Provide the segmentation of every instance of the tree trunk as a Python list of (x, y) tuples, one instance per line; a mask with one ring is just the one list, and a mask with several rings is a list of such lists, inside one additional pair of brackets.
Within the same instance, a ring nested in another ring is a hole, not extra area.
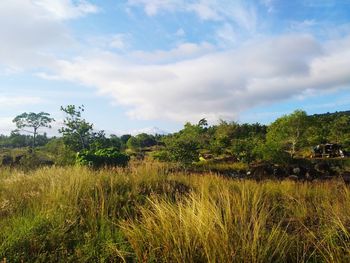
[(81, 134), (79, 132), (78, 134), (81, 141), (83, 151), (84, 149), (85, 151), (85, 145), (84, 140)]
[(37, 130), (36, 126), (34, 129), (33, 136), (33, 150), (35, 148), (36, 140)]
[(296, 151), (296, 140), (293, 140), (292, 143), (291, 156), (293, 159)]

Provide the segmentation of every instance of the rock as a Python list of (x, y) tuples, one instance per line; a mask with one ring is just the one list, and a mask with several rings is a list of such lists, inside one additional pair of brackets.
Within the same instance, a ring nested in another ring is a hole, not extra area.
[(289, 180), (295, 181), (299, 180), (299, 177), (295, 175), (291, 175), (287, 177)]
[(295, 169), (294, 167), (292, 171), (294, 172), (292, 173), (297, 175), (300, 174), (301, 170), (299, 167), (295, 167)]
[(2, 157), (1, 164), (1, 165), (5, 166), (9, 166), (13, 164), (13, 160), (11, 156), (9, 155), (5, 155)]
[(305, 179), (307, 180), (311, 180), (312, 178), (311, 174), (307, 171), (305, 174)]
[(26, 156), (23, 154), (21, 155), (19, 155), (15, 156), (14, 163), (15, 165), (19, 165), (22, 158)]
[(350, 172), (348, 171), (346, 171), (341, 174), (341, 178), (343, 179), (346, 184), (350, 184)]
[(330, 172), (331, 169), (328, 163), (326, 162), (319, 162), (315, 164), (314, 169), (320, 172)]

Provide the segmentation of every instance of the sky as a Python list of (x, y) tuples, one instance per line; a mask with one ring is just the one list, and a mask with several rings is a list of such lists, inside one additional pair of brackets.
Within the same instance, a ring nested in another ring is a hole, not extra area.
[(297, 109), (303, 109), (309, 114), (350, 110), (350, 0), (134, 0), (0, 0), (0, 133), (7, 134), (15, 128), (12, 119), (23, 112), (48, 112), (57, 120), (49, 134), (56, 135), (64, 117), (59, 107), (71, 104), (85, 106), (84, 118), (93, 123), (96, 129), (116, 134), (162, 131), (171, 132), (181, 129), (186, 121), (194, 123), (205, 117), (212, 125), (221, 120), (267, 124), (284, 114), (288, 114)]

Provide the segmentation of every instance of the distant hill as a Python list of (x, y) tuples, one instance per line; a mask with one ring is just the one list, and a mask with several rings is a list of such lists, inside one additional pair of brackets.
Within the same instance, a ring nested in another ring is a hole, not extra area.
[(133, 135), (135, 135), (143, 133), (154, 135), (158, 134), (159, 135), (165, 135), (169, 134), (168, 132), (163, 130), (159, 128), (154, 126), (155, 127), (148, 127), (131, 131), (130, 133)]
[(332, 113), (328, 112), (327, 113), (315, 114), (309, 116), (318, 117), (331, 117), (329, 118), (335, 117), (341, 115), (346, 115), (350, 116), (350, 110), (346, 111), (337, 111)]

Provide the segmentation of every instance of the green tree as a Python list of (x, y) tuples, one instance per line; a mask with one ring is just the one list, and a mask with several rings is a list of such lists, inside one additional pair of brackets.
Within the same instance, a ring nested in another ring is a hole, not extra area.
[(126, 145), (127, 142), (131, 136), (130, 134), (125, 134), (120, 137), (120, 138), (122, 142), (122, 143)]
[(109, 139), (110, 145), (109, 147), (111, 147), (119, 149), (120, 152), (122, 149), (122, 143), (123, 145), (121, 138), (120, 139), (117, 135), (111, 134)]
[(342, 115), (335, 118), (331, 125), (329, 138), (332, 142), (344, 144), (348, 143), (350, 139), (350, 116), (346, 115)]
[(54, 160), (55, 164), (58, 165), (73, 165), (75, 162), (76, 156), (76, 152), (71, 149), (65, 144), (64, 139), (64, 138), (60, 137), (62, 138), (53, 138), (46, 144), (44, 148), (50, 158), (50, 159)]
[(195, 161), (198, 161), (199, 157), (199, 147), (198, 141), (194, 139), (194, 138), (187, 135), (183, 135), (181, 136), (168, 137), (165, 141), (167, 149), (168, 153), (169, 151), (169, 156), (172, 161), (178, 162), (184, 165), (188, 165)]
[(102, 129), (101, 131), (93, 132), (90, 133), (90, 137), (88, 139), (88, 148), (92, 150), (98, 150), (100, 149), (112, 147), (112, 144), (110, 138), (107, 138), (104, 131)]
[[(36, 138), (38, 134), (38, 129), (43, 127), (50, 128), (51, 128), (51, 123), (56, 120), (52, 118), (51, 118), (49, 113), (43, 112), (36, 113), (32, 112), (28, 113), (25, 112), (13, 118), (13, 122), (17, 125), (15, 126), (20, 130), (33, 134), (33, 141), (32, 145), (34, 149), (36, 145)], [(27, 130), (30, 129), (32, 130)]]
[(264, 143), (263, 139), (259, 136), (250, 136), (250, 137), (239, 139), (235, 139), (232, 141), (232, 145), (230, 148), (232, 154), (237, 157), (240, 161), (249, 163), (257, 159), (261, 159), (260, 148), (260, 146)]
[(196, 126), (190, 123), (186, 123), (183, 129), (177, 133), (168, 136), (163, 139), (166, 146), (167, 156), (173, 161), (180, 163), (184, 165), (188, 165), (194, 162), (199, 160), (199, 149), (204, 149), (208, 146), (206, 120), (205, 122), (203, 118)]
[(77, 151), (83, 150), (88, 148), (93, 134), (93, 125), (81, 117), (83, 111), (84, 113), (84, 105), (76, 107), (75, 105), (69, 105), (65, 107), (61, 107), (61, 111), (62, 111), (67, 115), (63, 122), (64, 127), (58, 130), (63, 136), (65, 142), (72, 150)]
[(140, 147), (144, 148), (145, 147), (150, 147), (156, 145), (157, 142), (156, 141), (153, 135), (151, 135), (144, 133), (142, 133), (135, 136), (138, 141), (139, 141)]
[(235, 122), (229, 123), (225, 121), (221, 120), (219, 124), (220, 125), (215, 126), (213, 135), (211, 137), (210, 144), (210, 148), (213, 152), (217, 154), (221, 154), (230, 147), (231, 143), (235, 136), (236, 131), (239, 125)]
[(131, 136), (128, 140), (126, 144), (127, 148), (132, 150), (135, 151), (140, 151), (141, 149), (140, 139), (139, 141), (136, 137), (132, 136)]
[(278, 152), (283, 151), (288, 152), (292, 158), (295, 154), (306, 141), (306, 131), (308, 128), (308, 117), (305, 111), (299, 110), (295, 110), (292, 114), (283, 116), (279, 118), (269, 126), (267, 130), (266, 141), (266, 146), (272, 148), (278, 155)]
[(329, 122), (325, 122), (322, 118), (314, 116), (310, 116), (309, 119), (309, 124), (307, 129), (305, 133), (306, 141), (308, 146), (314, 146), (318, 144), (326, 143), (328, 139), (327, 138), (329, 135), (330, 131), (330, 127)]

